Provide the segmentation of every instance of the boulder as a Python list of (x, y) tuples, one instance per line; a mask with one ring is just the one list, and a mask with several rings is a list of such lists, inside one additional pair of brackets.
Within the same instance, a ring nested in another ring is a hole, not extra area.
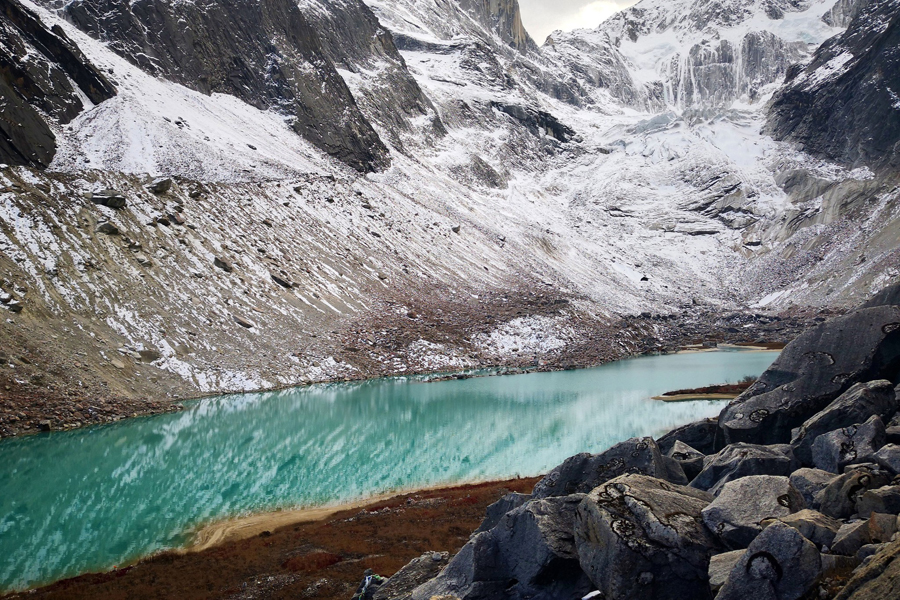
[(855, 556), (859, 562), (864, 564), (866, 560), (880, 552), (887, 544), (881, 543), (874, 543), (872, 544), (867, 544), (861, 547), (857, 552)]
[(856, 502), (856, 509), (858, 514), (862, 517), (867, 517), (875, 513), (879, 513), (895, 515), (900, 514), (900, 486), (890, 485), (864, 491), (858, 498)]
[(213, 263), (215, 267), (219, 268), (228, 273), (233, 272), (234, 268), (232, 263), (228, 260), (218, 257), (214, 257)]
[(821, 411), (803, 423), (799, 431), (791, 441), (795, 455), (801, 463), (807, 466), (812, 465), (812, 445), (820, 435), (867, 421), (871, 417), (876, 415), (886, 422), (897, 411), (897, 400), (893, 384), (886, 380), (876, 380), (871, 382), (855, 384)]
[(99, 224), (96, 229), (97, 233), (102, 233), (106, 235), (118, 235), (120, 232), (119, 228), (116, 225), (109, 221), (104, 222)]
[(733, 568), (746, 552), (746, 548), (715, 555), (711, 557), (708, 573), (709, 577), (709, 585), (713, 593), (717, 593), (724, 584), (728, 576)]
[(709, 559), (719, 548), (718, 540), (702, 525), (701, 511), (713, 498), (708, 493), (642, 475), (623, 475), (601, 485), (588, 494), (578, 507), (575, 523), (575, 537), (578, 556), (581, 567), (606, 600), (622, 600), (634, 598), (651, 598), (658, 600), (689, 598), (701, 600), (712, 598), (708, 582)]
[(704, 454), (711, 454), (716, 451), (715, 440), (718, 429), (717, 419), (703, 419), (674, 429), (662, 436), (657, 442), (661, 452), (668, 456), (676, 441), (680, 441)]
[(874, 460), (874, 455), (885, 443), (885, 432), (883, 422), (878, 415), (872, 417), (862, 424), (853, 425), (818, 436), (812, 446), (812, 460), (817, 468), (834, 473), (839, 473), (848, 465)]
[(804, 538), (797, 530), (782, 523), (775, 523), (763, 531), (753, 542), (731, 571), (716, 600), (759, 600), (763, 599), (784, 600), (798, 600), (809, 592), (819, 579), (822, 569), (820, 553), (812, 543)]
[(790, 446), (784, 445), (763, 446), (743, 443), (737, 443), (728, 446), (712, 457), (707, 457), (703, 471), (689, 484), (694, 488), (705, 490), (717, 495), (725, 484), (733, 480), (752, 475), (771, 475), (788, 476), (796, 469), (797, 465)]
[(831, 552), (835, 554), (847, 556), (854, 556), (861, 547), (872, 542), (871, 538), (868, 520), (860, 520), (853, 522), (844, 524), (838, 531), (831, 547)]
[(232, 315), (233, 321), (242, 327), (249, 329), (255, 327), (255, 324), (248, 320), (242, 317), (236, 315)]
[(898, 530), (898, 518), (895, 514), (873, 513), (869, 516), (868, 525), (870, 537), (873, 543), (883, 543), (891, 541), (894, 535)]
[(834, 600), (883, 600), (900, 597), (900, 539), (885, 546), (863, 566), (854, 571), (853, 575)]
[(679, 463), (685, 475), (689, 481), (694, 479), (703, 469), (705, 455), (680, 440), (676, 440), (667, 453), (666, 456), (675, 460)]
[(109, 189), (104, 190), (91, 194), (91, 201), (95, 203), (115, 209), (119, 209), (125, 207), (127, 202), (126, 197), (122, 194), (115, 190)]
[(403, 567), (388, 579), (373, 595), (373, 600), (409, 600), (415, 588), (436, 576), (449, 562), (449, 552), (426, 552)]
[(571, 457), (555, 468), (536, 484), (533, 490), (533, 498), (544, 498), (554, 496), (563, 496), (574, 493), (587, 493), (603, 483), (623, 474), (630, 473), (641, 474), (664, 479), (668, 479), (670, 466), (664, 460), (655, 441), (649, 437), (626, 440), (599, 454), (582, 453)]
[(504, 515), (513, 510), (521, 506), (533, 498), (530, 494), (512, 493), (508, 493), (496, 502), (488, 506), (486, 510), (486, 514), (481, 524), (475, 533), (479, 533), (484, 531), (488, 531), (498, 524)]
[(839, 475), (818, 469), (812, 468), (802, 468), (791, 473), (790, 478), (791, 483), (801, 494), (806, 502), (807, 506), (814, 509), (818, 510), (818, 503), (815, 498), (817, 494), (831, 483)]
[(828, 485), (816, 495), (815, 503), (819, 506), (818, 510), (828, 516), (838, 519), (846, 519), (857, 512), (856, 502), (867, 490), (879, 488), (889, 483), (891, 479), (886, 471), (862, 468), (858, 468), (837, 477)]
[(745, 477), (726, 483), (719, 496), (701, 512), (703, 521), (706, 525), (722, 542), (726, 547), (733, 549), (746, 548), (763, 529), (763, 521), (774, 518), (786, 517), (807, 507), (802, 496), (791, 484), (787, 477), (762, 475)]
[(722, 445), (740, 442), (763, 444), (786, 443), (792, 438), (792, 430), (823, 409), (856, 383), (881, 379), (897, 381), (900, 374), (900, 308), (893, 306), (880, 306), (860, 310), (831, 320), (806, 331), (789, 344), (755, 383), (725, 408), (718, 417)]
[(489, 530), (474, 535), (438, 576), (416, 588), (411, 595), (414, 600), (428, 600), (434, 596), (451, 595), (463, 600), (486, 600), (500, 597), (545, 599), (562, 598), (579, 598), (591, 591), (590, 582), (579, 566), (573, 535), (576, 508), (584, 497), (583, 493), (569, 496), (532, 500), (504, 515), (498, 524)]
[(873, 459), (878, 465), (884, 468), (891, 473), (895, 475), (900, 474), (900, 445), (891, 443), (885, 445), (874, 454)]
[(294, 283), (278, 275), (270, 273), (271, 279), (278, 285), (287, 289), (292, 289), (295, 285)]
[(171, 189), (173, 182), (172, 178), (157, 178), (147, 187), (152, 193), (157, 194), (163, 194), (167, 192)]
[(837, 520), (810, 509), (806, 509), (777, 519), (766, 520), (762, 522), (763, 529), (776, 521), (781, 522), (796, 529), (807, 539), (814, 543), (820, 549), (824, 546), (831, 547), (835, 537), (842, 524)]

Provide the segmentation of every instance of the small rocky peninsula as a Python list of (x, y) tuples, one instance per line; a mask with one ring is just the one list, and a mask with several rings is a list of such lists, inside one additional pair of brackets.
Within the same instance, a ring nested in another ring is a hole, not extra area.
[(632, 438), (597, 454), (584, 453), (570, 457), (536, 484), (531, 494), (511, 493), (489, 507), (483, 522), (463, 548), (447, 564), (417, 558), (381, 585), (372, 585), (361, 595), (378, 600), (450, 600), (599, 598), (604, 600), (747, 599), (796, 600), (818, 598), (877, 600), (900, 597), (900, 538), (897, 519), (900, 514), (900, 307), (900, 285), (896, 283), (854, 311), (811, 328), (791, 343), (759, 380), (724, 408), (719, 417), (682, 426), (661, 437)]

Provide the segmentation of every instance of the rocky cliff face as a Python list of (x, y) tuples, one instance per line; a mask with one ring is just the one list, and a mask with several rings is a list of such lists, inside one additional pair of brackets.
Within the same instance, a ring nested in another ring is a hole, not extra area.
[(900, 37), (900, 3), (894, 0), (871, 1), (860, 9), (851, 20), (845, 33), (828, 41), (817, 50), (811, 63), (805, 69), (792, 71), (785, 86), (773, 99), (766, 129), (776, 138), (796, 142), (807, 152), (852, 166), (867, 165), (877, 169), (892, 169), (900, 165)]
[(517, 0), (461, 0), (460, 5), (463, 9), (468, 11), (488, 30), (499, 36), (506, 43), (521, 52), (537, 49), (536, 45), (522, 24), (520, 8)]
[(388, 165), (388, 152), (370, 124), (360, 112), (352, 95), (323, 50), (318, 34), (305, 18), (296, 4), (287, 0), (256, 0), (252, 2), (214, 1), (182, 3), (169, 3), (162, 0), (144, 0), (126, 5), (108, 0), (78, 0), (65, 6), (65, 15), (80, 28), (104, 42), (122, 56), (149, 73), (161, 76), (207, 94), (215, 92), (231, 94), (260, 109), (275, 109), (291, 117), (291, 128), (322, 150), (360, 171), (376, 171)]
[(1, 0), (0, 5), (0, 94), (3, 111), (0, 120), (0, 163), (46, 167), (56, 152), (56, 141), (48, 119), (63, 124), (68, 123), (85, 108), (85, 103), (97, 104), (115, 95), (115, 89), (58, 27), (48, 29), (36, 15), (15, 0)]
[(444, 128), (434, 107), (410, 73), (389, 32), (383, 28), (371, 11), (361, 0), (306, 0), (299, 5), (305, 17), (318, 34), (325, 55), (344, 76), (356, 102), (368, 120), (380, 128), (393, 147), (402, 151), (406, 144), (418, 145), (443, 134)]
[(645, 82), (658, 81), (663, 88), (665, 102), (682, 108), (727, 107), (740, 98), (752, 104), (765, 96), (764, 88), (782, 79), (789, 65), (807, 59), (809, 43), (818, 43), (840, 31), (838, 23), (830, 26), (820, 18), (830, 5), (822, 0), (740, 0), (693, 2), (665, 2), (645, 0), (609, 19), (598, 28), (634, 65)]

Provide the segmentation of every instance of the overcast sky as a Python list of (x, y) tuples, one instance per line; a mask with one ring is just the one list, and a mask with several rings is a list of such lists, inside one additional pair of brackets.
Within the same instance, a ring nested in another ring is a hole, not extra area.
[(582, 28), (593, 28), (615, 12), (636, 3), (636, 0), (519, 0), (524, 26), (538, 44), (542, 45), (547, 36), (555, 29), (568, 30)]

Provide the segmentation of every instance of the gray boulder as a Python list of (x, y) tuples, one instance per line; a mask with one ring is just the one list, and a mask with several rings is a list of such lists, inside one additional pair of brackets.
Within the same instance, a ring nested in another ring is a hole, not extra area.
[(885, 432), (883, 422), (878, 415), (872, 417), (862, 424), (853, 425), (818, 436), (812, 446), (812, 459), (815, 466), (820, 469), (834, 473), (839, 473), (848, 465), (874, 460), (874, 455), (885, 443)]
[(671, 467), (664, 459), (655, 441), (649, 437), (626, 440), (599, 454), (580, 453), (569, 458), (555, 468), (536, 484), (533, 490), (533, 498), (542, 498), (589, 492), (599, 485), (623, 474), (641, 474), (668, 480)]
[(479, 527), (474, 533), (478, 533), (492, 529), (497, 525), (505, 514), (521, 506), (532, 499), (531, 494), (512, 493), (508, 493), (499, 500), (487, 507), (485, 517)]
[(900, 514), (900, 486), (891, 485), (865, 491), (859, 496), (856, 502), (856, 507), (858, 514), (862, 517), (868, 517), (874, 513), (878, 513), (896, 515)]
[(152, 181), (148, 188), (151, 192), (155, 194), (163, 194), (167, 192), (171, 189), (173, 182), (171, 178), (159, 178)]
[(831, 552), (835, 554), (847, 556), (855, 556), (859, 549), (872, 541), (869, 529), (869, 524), (867, 520), (862, 520), (842, 525), (838, 531), (831, 547)]
[(111, 208), (118, 209), (125, 207), (127, 202), (126, 197), (121, 193), (111, 189), (106, 189), (99, 192), (96, 192), (91, 195), (91, 201), (98, 204)]
[(895, 475), (900, 474), (900, 445), (891, 443), (885, 445), (880, 449), (875, 454), (872, 458), (879, 465)]
[(692, 480), (703, 470), (705, 455), (680, 440), (676, 440), (666, 454), (666, 456), (675, 460), (679, 463), (685, 475), (689, 481)]
[(807, 594), (819, 579), (822, 569), (820, 553), (813, 544), (802, 536), (797, 530), (782, 523), (775, 523), (763, 531), (753, 542), (731, 571), (716, 600), (747, 600), (752, 599), (797, 600)]
[(575, 538), (580, 565), (606, 600), (622, 600), (636, 598), (651, 598), (658, 600), (689, 598), (701, 600), (712, 598), (708, 582), (709, 557), (719, 549), (718, 541), (702, 524), (701, 511), (713, 498), (707, 493), (642, 475), (623, 475), (594, 489), (578, 507), (575, 524)]
[(804, 498), (808, 507), (818, 510), (818, 503), (816, 500), (816, 495), (838, 477), (836, 474), (813, 468), (802, 468), (791, 473), (790, 478), (791, 483), (801, 494)]
[(891, 478), (886, 471), (862, 468), (858, 468), (837, 477), (827, 486), (816, 495), (815, 503), (819, 506), (818, 510), (828, 516), (838, 519), (846, 519), (857, 512), (856, 502), (866, 491), (879, 488), (889, 483)]
[(876, 415), (886, 422), (897, 411), (897, 400), (893, 384), (886, 380), (876, 380), (871, 382), (855, 384), (825, 408), (803, 423), (798, 433), (791, 441), (796, 456), (801, 463), (808, 466), (813, 464), (812, 455), (812, 446), (819, 435), (864, 422), (871, 417)]
[(579, 566), (573, 534), (575, 512), (584, 495), (576, 494), (565, 497), (555, 497), (531, 501), (505, 514), (497, 525), (488, 531), (474, 535), (438, 576), (416, 588), (411, 595), (414, 600), (428, 600), (434, 596), (451, 595), (463, 600), (485, 600), (497, 598), (530, 598), (551, 600), (557, 598), (580, 598), (591, 590), (590, 582)]
[(705, 490), (717, 495), (725, 484), (733, 480), (752, 475), (770, 475), (789, 476), (798, 466), (789, 445), (764, 446), (742, 443), (737, 443), (728, 446), (717, 454), (706, 459), (704, 468), (690, 484), (694, 488)]
[(771, 520), (762, 521), (763, 528), (767, 527), (776, 521), (781, 522), (796, 529), (807, 539), (814, 543), (820, 549), (824, 546), (831, 547), (842, 523), (837, 520), (810, 509), (805, 509), (798, 512)]
[(856, 383), (881, 379), (897, 380), (900, 369), (900, 308), (893, 306), (882, 306), (858, 310), (850, 314), (830, 320), (805, 332), (788, 345), (769, 369), (762, 374), (757, 382), (728, 405), (718, 416), (723, 445), (738, 442), (764, 444), (785, 443), (791, 440), (792, 431), (821, 410)]
[(807, 507), (802, 496), (791, 484), (787, 477), (762, 475), (763, 476), (749, 476), (727, 483), (714, 501), (701, 511), (703, 522), (728, 548), (735, 549), (746, 548), (763, 529), (762, 523), (768, 519), (786, 517)]
[(676, 441), (680, 441), (704, 454), (710, 454), (716, 452), (715, 440), (718, 429), (717, 419), (703, 419), (674, 429), (664, 435), (657, 440), (660, 449), (665, 455), (669, 454)]

